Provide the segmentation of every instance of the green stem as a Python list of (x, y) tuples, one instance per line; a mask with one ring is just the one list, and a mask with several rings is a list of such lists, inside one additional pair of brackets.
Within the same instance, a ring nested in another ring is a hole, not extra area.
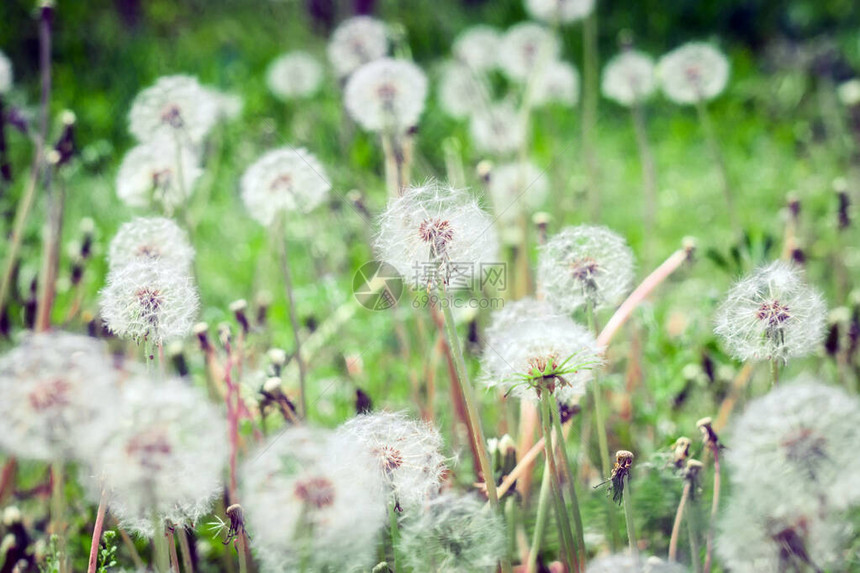
[(171, 568), (174, 573), (180, 573), (179, 559), (178, 558), (174, 534), (172, 528), (167, 527), (166, 530), (166, 534), (168, 549), (170, 565)]
[(169, 570), (169, 562), (168, 551), (163, 520), (159, 516), (157, 512), (153, 512), (153, 533), (152, 540), (154, 565), (156, 570), (161, 573), (167, 573)]
[(779, 374), (779, 364), (777, 358), (772, 358), (770, 362), (771, 379), (772, 385), (774, 387), (778, 384)]
[(386, 555), (386, 560), (391, 566), (392, 570), (397, 571), (397, 549), (399, 542), (399, 526), (397, 518), (397, 512), (395, 508), (395, 504), (389, 504), (388, 508), (389, 520), (389, 534), (391, 547), (390, 548), (390, 555)]
[(645, 207), (644, 211), (645, 231), (650, 240), (653, 233), (654, 222), (658, 206), (655, 162), (648, 138), (644, 115), (640, 102), (634, 102), (631, 107), (631, 111), (642, 170), (644, 198)]
[(537, 572), (536, 565), (545, 528), (547, 517), (551, 487), (550, 480), (550, 473), (545, 471), (542, 479), (538, 502), (536, 518), (533, 535), (532, 545), (529, 552), (526, 573), (533, 573)]
[(552, 415), (554, 429), (558, 442), (558, 446), (562, 456), (563, 467), (567, 478), (575, 527), (577, 536), (577, 541), (580, 552), (579, 555), (580, 561), (579, 563), (580, 569), (584, 569), (585, 565), (586, 552), (584, 538), (584, 529), (576, 489), (576, 479), (577, 471), (576, 466), (572, 464), (567, 452), (563, 431), (560, 418), (560, 413), (556, 407)]
[(568, 570), (579, 571), (579, 561), (577, 548), (574, 541), (559, 478), (559, 474), (554, 452), (555, 446), (552, 437), (552, 425), (551, 420), (553, 395), (544, 388), (540, 398), (542, 427), (544, 440), (544, 448), (547, 462), (545, 470), (550, 473), (550, 479), (556, 514), (561, 535), (563, 551), (565, 555)]
[(691, 559), (693, 566), (694, 573), (699, 573), (701, 569), (700, 556), (700, 551), (698, 541), (698, 530), (697, 505), (693, 496), (691, 496), (689, 505), (687, 509), (687, 524), (691, 555)]
[(64, 484), (64, 470), (62, 462), (55, 462), (52, 466), (52, 512), (51, 516), (52, 528), (52, 533), (57, 536), (58, 548), (58, 565), (59, 573), (66, 573), (68, 566), (67, 545), (65, 531), (65, 507)]
[(638, 557), (638, 546), (636, 537), (632, 501), (632, 494), (629, 479), (629, 473), (624, 477), (623, 500), (627, 534), (629, 547), (632, 555)]
[(723, 155), (705, 102), (700, 97), (696, 102), (696, 108), (700, 123), (705, 135), (707, 144), (713, 159), (717, 165), (719, 173), (728, 215), (731, 223), (736, 232), (740, 235), (741, 229), (737, 217), (729, 175), (725, 160)]
[(283, 216), (276, 224), (278, 231), (275, 239), (278, 244), (279, 253), (279, 261), (283, 277), (288, 305), (288, 309), (294, 341), (294, 359), (298, 367), (300, 391), (300, 409), (302, 418), (307, 418), (306, 375), (306, 367), (302, 356), (300, 334), (291, 273), (286, 242), (285, 223)]

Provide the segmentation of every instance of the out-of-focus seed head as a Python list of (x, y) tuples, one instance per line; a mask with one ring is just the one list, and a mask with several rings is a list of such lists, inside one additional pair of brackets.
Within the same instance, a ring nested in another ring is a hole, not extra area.
[(195, 183), (202, 173), (197, 155), (188, 146), (182, 145), (177, 149), (177, 142), (165, 138), (161, 138), (138, 145), (127, 152), (123, 159), (117, 174), (116, 181), (117, 196), (129, 207), (148, 207), (153, 205), (159, 205), (170, 211), (186, 202), (193, 190)]
[(427, 79), (423, 71), (412, 62), (405, 60), (383, 58), (371, 62), (361, 67), (350, 76), (344, 91), (345, 107), (352, 118), (366, 130), (375, 132), (404, 133), (416, 126), (424, 109), (428, 86)]
[(497, 220), (501, 226), (516, 225), (520, 217), (528, 212), (540, 207), (546, 199), (549, 191), (549, 183), (543, 171), (530, 162), (521, 163), (517, 162), (512, 162), (496, 166), (491, 172), (488, 189), (491, 196)]
[(532, 78), (531, 92), (532, 104), (536, 106), (551, 104), (558, 104), (570, 107), (576, 105), (579, 99), (580, 83), (579, 71), (570, 63), (558, 60), (547, 63)]
[(483, 25), (477, 25), (467, 29), (454, 40), (452, 47), (452, 51), (455, 58), (474, 72), (489, 72), (497, 67), (502, 38), (501, 34), (494, 28)]
[(467, 65), (456, 62), (447, 62), (440, 68), (440, 80), (438, 86), (438, 96), (440, 105), (447, 114), (455, 118), (466, 118), (479, 111), (489, 104), (490, 98), (485, 85), (479, 76)]
[(266, 73), (266, 82), (269, 89), (275, 96), (284, 101), (312, 96), (319, 90), (323, 77), (323, 71), (322, 66), (316, 58), (304, 51), (294, 51), (280, 56), (270, 63)]
[(558, 59), (560, 48), (560, 43), (557, 37), (545, 27), (532, 22), (522, 22), (509, 28), (503, 37), (502, 43), (499, 54), (499, 64), (503, 72), (511, 79), (515, 81), (525, 81), (543, 66)]
[(860, 79), (854, 78), (840, 84), (837, 88), (837, 95), (842, 104), (848, 107), (853, 107), (860, 104)]
[(656, 88), (655, 61), (647, 54), (633, 50), (628, 50), (616, 56), (607, 63), (603, 71), (601, 85), (602, 92), (605, 97), (625, 106), (631, 106), (646, 100), (653, 94)]
[(13, 70), (11, 62), (7, 56), (0, 50), (0, 95), (7, 93), (10, 91), (13, 85)]
[(137, 260), (158, 260), (182, 273), (190, 273), (195, 252), (189, 241), (187, 233), (176, 224), (173, 220), (161, 217), (138, 217), (122, 225), (110, 243), (108, 260), (111, 271)]
[(199, 84), (196, 78), (190, 76), (177, 75), (160, 77), (155, 84), (141, 91), (134, 100), (129, 115), (130, 132), (141, 142), (147, 142), (163, 138), (186, 145), (197, 145), (202, 141), (218, 120), (219, 112), (217, 103), (207, 90)]
[(359, 16), (348, 19), (341, 23), (333, 33), (329, 41), (327, 51), (329, 60), (339, 77), (347, 76), (360, 67), (370, 62), (384, 57), (388, 50), (388, 38), (385, 24), (373, 18), (364, 16)]
[(472, 115), (470, 122), (470, 136), (475, 148), (479, 151), (499, 155), (509, 154), (519, 150), (526, 136), (527, 135), (516, 108), (511, 101), (504, 101), (492, 104)]
[(544, 21), (548, 23), (569, 23), (581, 20), (588, 17), (594, 11), (595, 0), (525, 0), (525, 7), (527, 11), (533, 18)]
[(722, 93), (728, 83), (730, 68), (729, 60), (716, 48), (706, 43), (690, 42), (664, 55), (658, 63), (656, 72), (662, 90), (671, 101), (680, 104), (692, 104), (713, 99)]

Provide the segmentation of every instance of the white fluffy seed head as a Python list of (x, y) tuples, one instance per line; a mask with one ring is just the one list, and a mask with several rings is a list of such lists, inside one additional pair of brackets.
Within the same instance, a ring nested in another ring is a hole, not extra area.
[(438, 493), (445, 467), (441, 451), (442, 441), (440, 433), (428, 423), (411, 419), (402, 413), (379, 412), (357, 416), (349, 420), (339, 428), (339, 433), (356, 441), (370, 456), (375, 464), (378, 475), (386, 487), (389, 503), (408, 511), (413, 511)]
[(593, 336), (587, 329), (555, 311), (547, 303), (526, 298), (507, 303), (503, 309), (495, 312), (485, 334), (485, 348), (482, 355), (483, 383), (489, 388), (497, 388), (518, 398), (537, 400), (538, 396), (534, 386), (538, 379), (537, 372), (558, 372), (560, 379), (551, 380), (555, 387), (554, 395), (559, 401), (568, 402), (575, 396), (584, 394), (587, 382), (592, 378), (592, 368), (600, 362), (600, 351)]
[(0, 94), (4, 94), (9, 92), (13, 85), (13, 70), (11, 62), (7, 56), (0, 50)]
[(629, 106), (646, 100), (652, 95), (656, 88), (655, 64), (652, 58), (645, 53), (633, 50), (628, 50), (612, 58), (605, 66), (602, 74), (601, 89), (605, 97), (625, 106)]
[(646, 558), (642, 555), (634, 556), (627, 553), (605, 555), (594, 559), (587, 564), (586, 573), (685, 573), (689, 570), (677, 563), (665, 562), (653, 556)]
[(729, 436), (730, 449), (726, 449), (726, 459), (736, 488), (767, 503), (774, 514), (783, 508), (789, 512), (802, 508), (847, 509), (860, 503), (860, 457), (853, 454), (852, 448), (860, 442), (860, 400), (838, 388), (807, 380), (778, 386), (765, 396), (752, 401), (733, 427)]
[(403, 196), (392, 200), (379, 219), (379, 231), (374, 244), (378, 259), (392, 265), (415, 289), (425, 289), (437, 280), (445, 281), (449, 288), (461, 288), (457, 280), (461, 272), (478, 271), (482, 263), (498, 262), (498, 244), (492, 220), (469, 193), (431, 180), (424, 185), (407, 189)]
[(160, 260), (140, 259), (109, 271), (107, 284), (100, 293), (102, 318), (109, 330), (119, 337), (131, 339), (139, 342), (145, 340), (158, 344), (186, 336), (190, 331), (194, 323), (199, 304), (198, 295), (191, 276)]
[(595, 0), (525, 0), (525, 6), (527, 11), (533, 18), (550, 23), (556, 22), (561, 23), (568, 23), (584, 19), (590, 15), (594, 9), (595, 4)]
[(171, 139), (161, 137), (155, 140), (141, 144), (128, 151), (124, 157), (117, 174), (116, 181), (117, 196), (129, 207), (148, 207), (154, 204), (159, 205), (171, 210), (185, 203), (193, 189), (195, 183), (202, 173), (197, 155), (191, 148)]
[(222, 413), (208, 402), (204, 394), (181, 379), (152, 380), (147, 376), (138, 374), (125, 382), (117, 425), (92, 466), (94, 481), (91, 495), (98, 496), (98, 480), (103, 480), (111, 513), (126, 530), (145, 536), (152, 536), (154, 512), (170, 526), (193, 525), (209, 511), (212, 502), (221, 493), (222, 475), (227, 456), (227, 430)]
[(520, 149), (526, 136), (526, 131), (515, 106), (509, 101), (504, 101), (497, 103), (491, 104), (473, 115), (470, 122), (470, 137), (477, 151), (500, 155), (510, 154)]
[(350, 77), (344, 90), (345, 106), (351, 117), (366, 130), (376, 132), (404, 132), (416, 125), (424, 109), (428, 86), (427, 79), (423, 71), (411, 61), (386, 58), (382, 58), (369, 63), (356, 70)]
[(715, 333), (722, 338), (725, 345), (732, 355), (741, 360), (785, 360), (809, 354), (814, 351), (825, 335), (827, 314), (826, 304), (818, 290), (807, 285), (800, 270), (789, 263), (777, 261), (756, 270), (731, 288), (726, 299), (718, 309), (715, 320)]
[(440, 68), (440, 77), (438, 87), (438, 97), (441, 108), (450, 116), (459, 119), (468, 117), (487, 106), (490, 100), (486, 87), (482, 80), (469, 66), (456, 62), (448, 62)]
[(241, 194), (246, 207), (253, 218), (265, 226), (270, 226), (280, 214), (306, 214), (325, 201), (331, 186), (326, 171), (313, 154), (303, 148), (286, 147), (267, 152), (246, 170), (241, 180)]
[(558, 38), (544, 26), (530, 22), (524, 22), (512, 26), (504, 35), (499, 53), (499, 66), (510, 79), (517, 81), (525, 81), (537, 70), (549, 63), (557, 60), (560, 52), (560, 44)]
[(509, 226), (516, 225), (520, 217), (542, 206), (548, 195), (549, 189), (549, 184), (544, 172), (529, 161), (505, 163), (494, 167), (490, 173), (490, 177), (488, 189), (492, 200), (497, 221), (503, 226)]
[(837, 89), (837, 95), (841, 103), (846, 106), (849, 107), (857, 106), (860, 102), (860, 79), (854, 78), (840, 84)]
[(495, 512), (476, 496), (445, 493), (428, 502), (421, 512), (411, 512), (405, 516), (400, 527), (399, 552), (413, 571), (444, 571), (454, 573), (470, 573), (493, 570), (505, 551), (505, 524)]
[(662, 90), (671, 101), (680, 104), (691, 104), (712, 99), (720, 95), (727, 85), (730, 69), (729, 60), (718, 50), (709, 44), (700, 42), (690, 42), (664, 55), (658, 63), (656, 72)]
[(616, 306), (630, 290), (634, 272), (633, 254), (623, 237), (604, 227), (587, 225), (566, 228), (550, 239), (541, 250), (538, 266), (538, 281), (548, 300), (561, 311), (570, 314), (590, 302), (595, 308)]
[(294, 51), (280, 56), (269, 64), (266, 74), (266, 82), (269, 89), (275, 96), (284, 101), (296, 98), (308, 97), (314, 94), (319, 90), (323, 77), (323, 71), (322, 66), (316, 58), (304, 51)]
[(236, 119), (241, 115), (244, 105), (243, 99), (239, 95), (212, 88), (204, 88), (215, 103), (218, 121), (231, 121)]
[(165, 137), (169, 140), (178, 141), (185, 145), (195, 145), (200, 143), (218, 120), (219, 112), (217, 103), (208, 90), (199, 84), (195, 77), (180, 75), (160, 77), (155, 84), (141, 91), (134, 100), (129, 115), (129, 127), (132, 134), (142, 143)]
[(501, 46), (502, 36), (495, 28), (483, 25), (477, 25), (467, 29), (454, 40), (452, 47), (452, 53), (455, 58), (474, 72), (487, 72), (496, 68), (498, 64), (499, 51)]
[(317, 571), (367, 571), (372, 567), (377, 536), (386, 519), (386, 492), (373, 459), (350, 438), (326, 431), (297, 426), (272, 439), (267, 446), (244, 464), (241, 474), (241, 498), (248, 530), (254, 537), (253, 549), (264, 564), (266, 571), (287, 573), (298, 570), (304, 555), (308, 558), (307, 569)]
[(358, 16), (346, 20), (337, 27), (330, 38), (327, 49), (329, 61), (339, 77), (345, 77), (365, 64), (384, 57), (388, 50), (388, 42), (387, 31), (384, 23), (371, 17), (363, 16)]
[(190, 273), (195, 253), (189, 241), (188, 234), (172, 220), (164, 217), (138, 217), (123, 224), (110, 242), (108, 261), (111, 270), (122, 267), (138, 259), (157, 259), (175, 267), (179, 272)]
[(572, 106), (576, 104), (579, 98), (580, 84), (579, 73), (573, 65), (563, 61), (558, 60), (546, 63), (532, 79), (532, 103), (537, 106), (553, 103), (568, 106)]
[(114, 372), (104, 344), (86, 336), (58, 332), (30, 335), (0, 359), (0, 392), (4, 398), (0, 402), (0, 451), (26, 459), (36, 459), (45, 461), (79, 459), (98, 449), (110, 431), (118, 398)]

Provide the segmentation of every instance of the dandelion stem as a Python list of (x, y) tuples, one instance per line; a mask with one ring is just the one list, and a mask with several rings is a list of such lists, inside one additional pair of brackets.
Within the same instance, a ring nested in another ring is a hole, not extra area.
[(172, 527), (166, 527), (165, 534), (167, 541), (169, 553), (170, 566), (174, 573), (180, 573), (179, 563), (174, 535), (174, 531)]
[(576, 529), (577, 541), (580, 551), (578, 555), (580, 560), (579, 565), (580, 569), (584, 569), (585, 565), (585, 553), (584, 530), (576, 489), (576, 481), (575, 477), (577, 473), (576, 468), (571, 462), (566, 449), (565, 437), (561, 423), (561, 416), (558, 407), (554, 408), (552, 419), (557, 442), (562, 458), (562, 466), (566, 475), (570, 494), (572, 510), (574, 518), (574, 524)]
[(711, 447), (714, 458), (714, 479), (712, 503), (706, 550), (706, 554), (704, 566), (704, 573), (710, 573), (711, 568), (716, 522), (719, 507), (720, 487), (721, 478), (720, 475), (720, 458), (718, 445), (712, 445)]
[(183, 527), (178, 537), (182, 562), (186, 573), (194, 573), (194, 564), (192, 560), (190, 547), (188, 537), (189, 539), (189, 530), (185, 527)]
[(713, 159), (717, 166), (720, 175), (722, 188), (726, 204), (727, 212), (730, 222), (737, 233), (740, 234), (741, 228), (737, 218), (728, 170), (705, 102), (701, 97), (696, 100), (696, 108), (700, 123), (705, 135), (706, 141)]
[(126, 547), (135, 567), (135, 569), (142, 570), (146, 568), (146, 566), (139, 554), (133, 540), (131, 538), (125, 530), (115, 524), (116, 527)]
[(243, 528), (243, 530), (238, 538), (239, 567), (239, 573), (248, 573), (248, 568), (247, 535)]
[(656, 167), (649, 140), (643, 110), (639, 102), (634, 102), (631, 107), (631, 111), (642, 170), (644, 198), (645, 202), (644, 216), (646, 236), (651, 237), (653, 232), (655, 217), (658, 205), (656, 184)]
[(294, 359), (298, 367), (300, 390), (300, 411), (303, 418), (307, 418), (306, 375), (306, 369), (302, 355), (298, 320), (291, 274), (290, 270), (285, 230), (285, 221), (282, 217), (276, 224), (278, 231), (276, 239), (279, 251), (279, 259), (281, 270), (284, 280), (291, 326), (294, 339)]
[(166, 534), (163, 520), (158, 516), (157, 512), (153, 511), (153, 533), (152, 537), (153, 555), (153, 559), (156, 570), (161, 573), (167, 573), (169, 569), (169, 563), (168, 550), (166, 540)]
[(770, 362), (771, 381), (774, 388), (778, 384), (779, 374), (779, 364), (777, 358), (772, 358)]
[(394, 504), (389, 504), (388, 510), (389, 518), (389, 529), (390, 555), (386, 555), (386, 561), (392, 564), (392, 568), (395, 572), (397, 569), (397, 549), (399, 542), (399, 527), (397, 517), (397, 511)]
[(697, 506), (695, 502), (695, 498), (691, 491), (690, 499), (687, 510), (687, 519), (688, 533), (691, 555), (691, 559), (695, 573), (699, 573), (701, 569), (700, 556), (697, 533)]
[(531, 548), (529, 552), (526, 573), (536, 573), (536, 568), (537, 560), (545, 528), (551, 488), (550, 481), (550, 474), (547, 470), (543, 476), (539, 494), (536, 518), (534, 528), (532, 544)]
[(66, 573), (68, 568), (67, 544), (65, 534), (65, 507), (64, 484), (64, 470), (62, 462), (54, 462), (51, 467), (52, 502), (51, 521), (51, 530), (58, 540), (58, 548), (59, 560), (58, 567), (59, 573)]
[(629, 482), (630, 478), (629, 473), (623, 477), (624, 482), (623, 495), (623, 502), (625, 514), (626, 527), (629, 547), (632, 555), (638, 557), (638, 545), (635, 530), (634, 518), (632, 502), (632, 494)]
[(579, 572), (579, 561), (577, 549), (573, 537), (559, 478), (559, 472), (554, 453), (555, 445), (552, 439), (552, 425), (551, 421), (553, 396), (547, 389), (543, 389), (540, 399), (541, 405), (541, 419), (544, 438), (544, 448), (547, 462), (545, 470), (550, 473), (550, 479), (556, 514), (562, 540), (562, 547), (568, 569)]
[(65, 192), (62, 185), (53, 186), (52, 181), (54, 170), (52, 165), (46, 165), (44, 169), (44, 180), (45, 194), (48, 205), (48, 212), (44, 227), (42, 255), (42, 265), (40, 271), (39, 287), (40, 291), (37, 305), (36, 330), (42, 333), (50, 328), (51, 313), (56, 295), (56, 285), (60, 255), (60, 244), (62, 233)]
[(677, 555), (678, 541), (680, 533), (680, 529), (686, 505), (689, 498), (692, 483), (691, 480), (686, 480), (678, 507), (673, 525), (669, 546), (668, 555), (669, 562), (677, 562)]
[(90, 552), (88, 564), (88, 573), (95, 573), (96, 570), (101, 537), (103, 529), (106, 510), (106, 492), (103, 485), (102, 489), (92, 536)]

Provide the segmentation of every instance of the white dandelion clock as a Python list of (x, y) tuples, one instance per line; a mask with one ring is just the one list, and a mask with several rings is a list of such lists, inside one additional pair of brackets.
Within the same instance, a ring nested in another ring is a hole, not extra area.
[(386, 211), (381, 215), (375, 249), (379, 260), (392, 264), (415, 289), (426, 289), (441, 282), (448, 288), (470, 288), (457, 280), (464, 271), (478, 268), (481, 263), (490, 263), (498, 261), (498, 244), (492, 220), (469, 193), (435, 182), (429, 182), (423, 186), (408, 188), (402, 196), (391, 201)]
[(171, 219), (160, 217), (139, 217), (123, 224), (110, 243), (108, 259), (111, 270), (122, 267), (134, 261), (142, 259), (147, 260), (156, 259), (174, 267), (180, 272), (190, 273), (195, 253), (186, 232)]
[(548, 300), (561, 311), (571, 313), (589, 304), (595, 309), (617, 305), (631, 288), (634, 271), (633, 253), (624, 238), (608, 229), (600, 226), (582, 225), (565, 229), (550, 239), (541, 250), (538, 266), (538, 280)]
[(427, 79), (423, 71), (411, 61), (383, 58), (364, 65), (351, 75), (346, 85), (344, 95), (346, 108), (351, 117), (366, 130), (376, 132), (404, 132), (416, 125), (424, 109), (428, 86)]
[(0, 401), (0, 450), (10, 455), (47, 461), (76, 459), (99, 447), (110, 432), (116, 406), (119, 399), (115, 376), (105, 345), (97, 340), (84, 336), (58, 332), (28, 336), (16, 347), (0, 358), (0, 390), (4, 398)]
[(499, 53), (499, 66), (510, 79), (517, 81), (524, 81), (542, 67), (558, 59), (560, 51), (560, 43), (557, 37), (545, 27), (531, 22), (524, 22), (513, 26), (505, 33)]
[(180, 75), (160, 77), (154, 85), (143, 90), (136, 96), (129, 114), (129, 127), (132, 134), (141, 142), (146, 142), (163, 137), (180, 142), (184, 145), (200, 143), (219, 119), (218, 103), (208, 90), (199, 84), (195, 77)]
[(103, 480), (109, 508), (122, 527), (141, 536), (153, 536), (154, 514), (170, 527), (192, 526), (208, 513), (212, 503), (222, 490), (221, 476), (227, 461), (227, 429), (221, 413), (208, 402), (204, 394), (181, 379), (168, 379), (158, 382), (139, 375), (125, 382), (117, 424), (111, 436), (99, 453), (93, 469), (96, 480)]
[(732, 471), (732, 481), (739, 491), (770, 501), (771, 511), (778, 511), (780, 507), (818, 509), (823, 507), (840, 510), (860, 505), (860, 483), (855, 477), (860, 474), (860, 457), (845, 454), (855, 444), (860, 443), (860, 400), (840, 389), (809, 381), (800, 381), (775, 388), (766, 395), (751, 402), (733, 428), (730, 437), (731, 448), (726, 450), (726, 460)]
[(651, 97), (656, 88), (655, 64), (652, 58), (646, 54), (635, 50), (628, 50), (616, 56), (607, 63), (602, 73), (601, 88), (603, 95), (621, 105), (630, 106), (640, 103)]
[(178, 142), (172, 140), (161, 139), (136, 146), (127, 152), (123, 159), (116, 177), (116, 188), (118, 197), (129, 207), (148, 207), (154, 204), (161, 205), (169, 211), (184, 204), (189, 197), (197, 180), (202, 173), (197, 155), (189, 147), (182, 145), (177, 149)]
[(162, 261), (150, 259), (139, 259), (109, 272), (105, 288), (100, 292), (101, 314), (108, 329), (119, 337), (158, 344), (185, 336), (190, 332), (195, 320), (199, 304), (197, 291), (189, 275)]
[(255, 457), (246, 461), (241, 474), (242, 500), (246, 524), (253, 535), (253, 549), (264, 564), (266, 571), (286, 573), (299, 570), (301, 566), (314, 571), (368, 571), (374, 563), (376, 539), (386, 520), (385, 491), (373, 461), (362, 448), (356, 448), (354, 441), (328, 431), (305, 428), (291, 428), (275, 438)]
[(365, 64), (384, 57), (388, 51), (388, 42), (387, 31), (384, 23), (371, 17), (363, 16), (357, 16), (344, 21), (336, 29), (329, 40), (327, 51), (329, 60), (339, 77), (347, 76)]
[(827, 312), (826, 304), (818, 290), (807, 285), (800, 270), (788, 263), (777, 261), (755, 271), (732, 287), (726, 299), (717, 310), (715, 333), (722, 338), (726, 347), (739, 360), (779, 360), (786, 361), (790, 358), (806, 355), (814, 351), (825, 335)]
[(707, 43), (690, 42), (670, 52), (662, 57), (657, 66), (657, 76), (662, 90), (671, 101), (681, 104), (693, 104), (700, 101), (708, 101), (720, 95), (727, 85), (730, 69), (729, 60), (718, 50)]
[(244, 105), (242, 98), (238, 95), (211, 88), (206, 88), (210, 96), (215, 103), (217, 110), (217, 116), (219, 120), (226, 121), (231, 121), (236, 119), (241, 115)]
[(542, 67), (540, 71), (532, 77), (531, 92), (532, 103), (538, 106), (553, 103), (569, 106), (573, 106), (578, 102), (580, 85), (579, 73), (573, 65), (562, 61), (553, 61)]
[(265, 226), (271, 226), (280, 215), (292, 213), (303, 214), (308, 213), (326, 200), (331, 186), (325, 170), (315, 156), (305, 149), (287, 147), (267, 152), (246, 170), (241, 179), (241, 194), (246, 207), (253, 218)]
[(448, 62), (441, 69), (438, 91), (439, 102), (442, 109), (451, 117), (460, 119), (468, 117), (487, 106), (490, 100), (487, 88), (481, 79), (468, 67), (462, 64), (454, 62)]
[(677, 563), (665, 562), (658, 558), (653, 556), (646, 558), (641, 555), (636, 556), (628, 553), (621, 553), (601, 556), (590, 561), (586, 566), (585, 573), (688, 573), (688, 569)]
[(422, 421), (413, 420), (401, 413), (380, 412), (358, 416), (347, 421), (339, 430), (341, 434), (352, 438), (369, 454), (375, 463), (378, 474), (386, 486), (389, 502), (398, 510), (415, 510), (438, 493), (445, 467), (441, 452), (442, 438), (437, 429)]
[(13, 69), (10, 59), (0, 50), (0, 95), (7, 93), (10, 91), (13, 85)]
[(543, 171), (530, 162), (526, 161), (507, 163), (494, 167), (490, 175), (490, 179), (488, 188), (494, 208), (494, 212), (499, 223), (503, 226), (516, 224), (519, 218), (528, 212), (539, 208), (547, 198), (549, 190), (549, 183)]
[(266, 82), (269, 89), (275, 96), (284, 101), (311, 96), (318, 92), (323, 78), (323, 68), (317, 59), (305, 51), (296, 51), (282, 55), (274, 60), (267, 69), (266, 76)]
[(527, 11), (533, 18), (550, 23), (556, 22), (561, 23), (569, 23), (587, 18), (593, 12), (596, 0), (525, 0), (525, 6)]
[[(855, 78), (839, 84), (837, 88), (837, 96), (842, 104), (848, 107), (853, 107), (860, 104), (860, 79)], [(0, 85), (2, 85), (2, 79), (0, 79)]]
[(487, 72), (496, 68), (498, 64), (499, 53), (503, 36), (494, 28), (483, 25), (477, 25), (469, 28), (460, 34), (454, 41), (452, 47), (452, 52), (455, 58), (474, 72)]
[(411, 512), (405, 516), (400, 527), (399, 554), (403, 556), (410, 568), (415, 571), (444, 571), (454, 573), (474, 573), (480, 571), (495, 571), (498, 562), (505, 555), (505, 524), (498, 515), (476, 496), (447, 493), (429, 501), (422, 512)]
[(470, 135), (475, 148), (479, 151), (499, 155), (511, 154), (521, 148), (526, 137), (526, 129), (515, 106), (509, 100), (498, 103), (492, 104), (472, 115), (470, 123)]

